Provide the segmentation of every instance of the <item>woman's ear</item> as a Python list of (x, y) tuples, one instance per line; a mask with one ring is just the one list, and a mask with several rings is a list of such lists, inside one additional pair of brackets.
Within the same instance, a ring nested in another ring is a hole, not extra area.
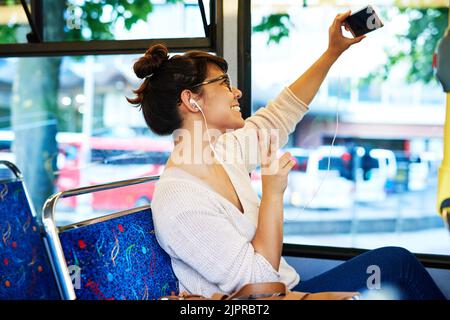
[(189, 90), (186, 89), (181, 92), (181, 105), (184, 106), (185, 110), (191, 112), (199, 112), (198, 104), (197, 103), (193, 93)]

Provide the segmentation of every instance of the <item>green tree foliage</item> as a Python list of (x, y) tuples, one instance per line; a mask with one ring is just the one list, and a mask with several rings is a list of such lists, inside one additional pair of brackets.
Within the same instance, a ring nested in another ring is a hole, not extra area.
[(288, 38), (289, 36), (290, 27), (293, 25), (290, 19), (290, 15), (286, 13), (278, 13), (276, 14), (271, 14), (262, 18), (261, 22), (257, 25), (253, 27), (253, 32), (264, 32), (268, 33), (268, 37), (267, 44), (274, 43), (278, 43), (284, 38)]
[[(398, 8), (396, 15), (407, 15), (409, 23), (409, 27), (405, 33), (397, 35), (399, 45), (394, 48), (385, 48), (388, 58), (385, 64), (381, 66), (367, 76), (361, 82), (366, 85), (373, 81), (382, 81), (386, 80), (394, 67), (400, 63), (408, 63), (408, 71), (405, 76), (405, 80), (410, 83), (421, 82), (425, 84), (435, 80), (434, 73), (432, 69), (432, 57), (439, 41), (442, 37), (448, 24), (448, 8)], [(280, 13), (276, 14), (271, 14), (262, 18), (261, 22), (253, 28), (253, 32), (264, 32), (268, 34), (267, 44), (274, 43), (278, 43), (284, 38), (289, 37), (290, 27), (294, 25), (291, 22), (289, 14), (285, 13)], [(394, 16), (392, 21), (396, 21)]]
[[(72, 28), (67, 33), (67, 40), (110, 40), (114, 39), (112, 31), (113, 26), (118, 20), (123, 20), (126, 29), (130, 30), (134, 24), (141, 20), (146, 22), (148, 15), (154, 10), (151, 1), (145, 0), (136, 0), (132, 1), (122, 0), (105, 0), (101, 1), (86, 1), (76, 9), (81, 10), (81, 28)], [(107, 7), (111, 13), (109, 18), (103, 22), (99, 19)], [(167, 0), (166, 3), (173, 3), (180, 2), (180, 0)], [(70, 11), (75, 9), (69, 6), (68, 14), (70, 15)]]
[(10, 26), (0, 25), (0, 43), (12, 43), (16, 42), (16, 33), (19, 26), (18, 24), (13, 24)]
[[(66, 20), (72, 19), (76, 9), (76, 13), (82, 12), (78, 18), (80, 23), (80, 28), (68, 28), (66, 23), (64, 39), (69, 41), (86, 40), (113, 40), (113, 25), (120, 20), (122, 20), (126, 29), (130, 30), (134, 24), (140, 21), (147, 21), (147, 17), (153, 10), (154, 5), (151, 0), (106, 0), (98, 1), (86, 0), (82, 2), (70, 1), (66, 1), (66, 7), (65, 12), (60, 17)], [(0, 43), (16, 43), (16, 30), (21, 25), (14, 23), (7, 25), (0, 25)], [(3, 6), (21, 5), (19, 0), (7, 0), (2, 3)], [(63, 1), (61, 0), (43, 0), (45, 14), (46, 8), (53, 5), (53, 1)], [(100, 20), (106, 10), (111, 13), (109, 18)], [(184, 1), (182, 0), (166, 0), (165, 3), (172, 4)], [(54, 39), (45, 39), (49, 41)]]
[(407, 63), (408, 67), (408, 71), (405, 76), (405, 80), (409, 83), (421, 82), (426, 84), (436, 80), (434, 76), (434, 72), (432, 68), (432, 57), (437, 47), (438, 41), (442, 38), (448, 24), (448, 8), (400, 8), (398, 13), (407, 15), (409, 23), (409, 27), (405, 33), (397, 35), (399, 45), (394, 48), (385, 48), (388, 58), (385, 64), (370, 74), (362, 81), (366, 84), (373, 81), (379, 81), (386, 80), (394, 67), (400, 63)]
[[(0, 43), (15, 43), (16, 41), (16, 32), (20, 25), (16, 23), (12, 23), (8, 25), (0, 25)], [(15, 0), (7, 0), (1, 5), (6, 6), (20, 5), (20, 1), (16, 0)]]

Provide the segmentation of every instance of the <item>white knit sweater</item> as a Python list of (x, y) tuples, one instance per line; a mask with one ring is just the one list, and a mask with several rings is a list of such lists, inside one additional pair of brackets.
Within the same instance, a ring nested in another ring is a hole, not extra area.
[(228, 200), (210, 188), (205, 182), (183, 170), (175, 167), (167, 168), (157, 183), (152, 202), (153, 217), (157, 239), (164, 250), (170, 255), (173, 269), (179, 281), (180, 291), (210, 296), (215, 292), (230, 293), (246, 283), (273, 281), (283, 281), (291, 289), (301, 280), (298, 274), (282, 257), (279, 270), (275, 270), (265, 258), (254, 250), (251, 242), (255, 234), (258, 218), (260, 199), (252, 187), (249, 173), (254, 170), (259, 161), (259, 149), (243, 147), (250, 145), (257, 146), (256, 128), (279, 128), (280, 148), (286, 144), (289, 134), (293, 132), (297, 123), (301, 120), (308, 107), (291, 92), (289, 88), (285, 88), (275, 100), (269, 102), (267, 106), (258, 110), (254, 115), (246, 119), (244, 127), (221, 136), (215, 148), (220, 157), (225, 157), (223, 150), (231, 150), (223, 146), (232, 144), (238, 152), (233, 152), (234, 162), (225, 162), (224, 167), (238, 195), (244, 210), (244, 215)]

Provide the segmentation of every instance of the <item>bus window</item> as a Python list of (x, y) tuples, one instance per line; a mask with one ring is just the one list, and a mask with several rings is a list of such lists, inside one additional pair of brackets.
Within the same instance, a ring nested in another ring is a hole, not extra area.
[[(60, 155), (58, 157), (58, 174), (57, 185), (59, 190), (73, 189), (85, 185), (90, 185), (161, 174), (168, 159), (173, 145), (172, 141), (164, 140), (156, 140), (149, 137), (118, 138), (110, 137), (93, 137), (89, 139), (91, 149), (89, 160), (81, 161), (81, 150), (83, 141), (80, 136), (73, 136), (69, 137), (58, 133)], [(145, 204), (150, 202), (153, 196), (154, 185), (144, 187), (140, 186), (127, 187), (127, 197), (120, 196), (123, 190), (114, 189), (103, 192), (94, 193), (91, 204), (94, 211), (117, 210)], [(68, 198), (61, 201), (66, 209), (75, 209), (78, 204), (76, 198)]]
[(91, 152), (91, 156), (92, 162), (102, 164), (119, 165), (136, 164), (143, 164), (164, 165), (167, 161), (171, 153), (167, 151), (163, 152), (159, 151), (152, 152), (120, 150), (111, 150), (93, 149)]

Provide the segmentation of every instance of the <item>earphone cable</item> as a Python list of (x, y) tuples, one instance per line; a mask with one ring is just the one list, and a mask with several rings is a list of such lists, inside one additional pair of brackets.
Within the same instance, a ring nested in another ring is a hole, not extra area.
[(341, 80), (341, 64), (339, 64), (338, 81), (338, 90), (336, 106), (336, 124), (334, 134), (332, 141), (328, 158), (327, 169), (325, 174), (321, 180), (321, 181), (318, 187), (309, 201), (305, 204), (297, 215), (297, 217), (303, 213), (304, 211), (311, 203), (315, 198), (319, 192), (324, 182), (328, 176), (330, 170), (332, 153), (337, 135), (339, 124), (339, 104), (340, 100)]

